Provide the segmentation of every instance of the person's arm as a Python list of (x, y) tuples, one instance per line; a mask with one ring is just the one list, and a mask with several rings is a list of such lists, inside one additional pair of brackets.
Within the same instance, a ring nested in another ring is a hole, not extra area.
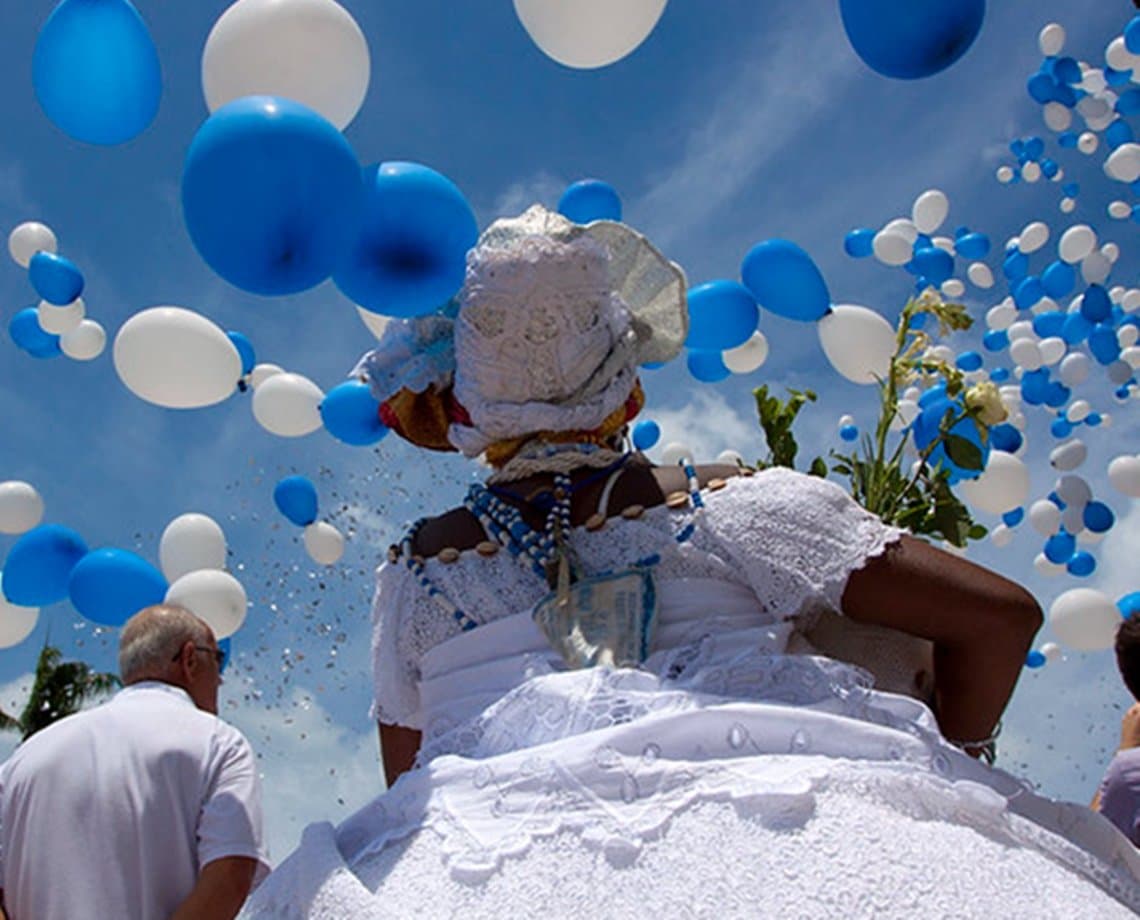
[(250, 891), (258, 864), (256, 859), (233, 856), (220, 858), (209, 863), (202, 869), (194, 889), (173, 914), (169, 920), (232, 920), (241, 908)]
[(933, 641), (935, 674), (934, 707), (943, 734), (954, 741), (971, 742), (988, 738), (999, 720), (1021, 672), (1027, 652), (1042, 621), (1041, 610), (1032, 595), (1022, 587), (990, 571), (912, 537), (906, 536), (850, 576), (842, 597), (842, 611), (853, 620), (890, 627)]
[[(1120, 742), (1118, 752), (1134, 748), (1140, 747), (1140, 702), (1133, 704), (1122, 717)], [(1102, 788), (1098, 788), (1090, 805), (1091, 810), (1101, 812), (1102, 796)]]
[(401, 775), (412, 768), (420, 747), (422, 736), (420, 731), (402, 726), (380, 722), (379, 727), (380, 745), (386, 780), (389, 789)]

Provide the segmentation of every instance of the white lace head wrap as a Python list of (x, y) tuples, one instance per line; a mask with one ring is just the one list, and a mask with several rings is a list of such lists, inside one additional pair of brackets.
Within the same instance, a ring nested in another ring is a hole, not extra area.
[[(454, 325), (454, 364), (439, 360), (439, 316), (391, 324), (377, 349), (357, 366), (371, 380), (377, 399), (386, 400), (401, 385), (420, 391), (432, 383), (442, 387), (454, 381), (454, 395), (468, 413), (471, 424), (451, 424), (447, 438), (466, 455), (475, 457), (495, 442), (536, 432), (592, 430), (625, 402), (633, 388), (638, 364), (668, 361), (680, 351), (688, 330), (684, 274), (640, 235), (622, 223), (601, 220), (582, 227), (536, 204), (519, 217), (495, 221), (468, 255), (467, 274)], [(424, 347), (436, 350), (428, 363), (410, 352)], [(441, 372), (433, 379), (424, 379), (429, 366)]]

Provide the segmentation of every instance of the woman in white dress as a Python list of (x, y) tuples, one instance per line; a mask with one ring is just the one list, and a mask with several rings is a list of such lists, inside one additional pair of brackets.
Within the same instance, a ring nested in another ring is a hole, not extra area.
[[(686, 335), (684, 277), (646, 241), (621, 223), (573, 224), (536, 206), (519, 218), (494, 223), (469, 256), (467, 280), (452, 316), (397, 323), (359, 367), (383, 401), (388, 424), (415, 444), (483, 456), (495, 471), (458, 509), (418, 523), (380, 569), (374, 613), (375, 706), (390, 789), (337, 828), (315, 824), (247, 906), (249, 916), (346, 917), (551, 915), (840, 916), (1129, 917), (1140, 905), (1140, 857), (1115, 829), (1085, 808), (1037, 797), (1020, 781), (983, 763), (1041, 617), (1034, 599), (1016, 584), (883, 525), (834, 484), (778, 468), (750, 476), (731, 468), (659, 468), (620, 450), (622, 430), (642, 404), (635, 368), (676, 356)], [(865, 669), (813, 652), (802, 637), (826, 611), (923, 639), (933, 652), (925, 692), (887, 693)]]

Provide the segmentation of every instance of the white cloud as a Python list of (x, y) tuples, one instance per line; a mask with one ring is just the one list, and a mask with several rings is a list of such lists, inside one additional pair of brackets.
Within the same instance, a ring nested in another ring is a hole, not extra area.
[(662, 431), (659, 448), (673, 441), (684, 443), (693, 449), (698, 461), (707, 462), (726, 449), (737, 450), (744, 454), (746, 460), (750, 460), (749, 451), (758, 441), (758, 430), (754, 420), (737, 412), (720, 393), (706, 388), (695, 391), (685, 405), (672, 409), (657, 409), (652, 412), (652, 417), (659, 425)]
[(555, 208), (562, 193), (568, 184), (566, 180), (547, 171), (543, 170), (536, 174), (513, 183), (498, 194), (489, 210), (489, 219), (493, 220), (502, 217), (519, 215), (533, 203), (540, 203), (551, 209)]

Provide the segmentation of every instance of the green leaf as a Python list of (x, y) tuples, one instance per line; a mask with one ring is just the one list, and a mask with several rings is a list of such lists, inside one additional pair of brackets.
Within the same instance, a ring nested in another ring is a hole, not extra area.
[(809, 470), (809, 474), (822, 478), (826, 478), (828, 471), (827, 465), (822, 457), (817, 457), (813, 460)]
[(968, 538), (972, 540), (980, 540), (985, 538), (988, 533), (988, 529), (985, 526), (974, 523), (969, 529), (967, 533)]
[(952, 462), (961, 469), (973, 471), (981, 471), (984, 467), (984, 458), (981, 450), (977, 445), (965, 438), (954, 434), (945, 434), (944, 441), (946, 452)]

